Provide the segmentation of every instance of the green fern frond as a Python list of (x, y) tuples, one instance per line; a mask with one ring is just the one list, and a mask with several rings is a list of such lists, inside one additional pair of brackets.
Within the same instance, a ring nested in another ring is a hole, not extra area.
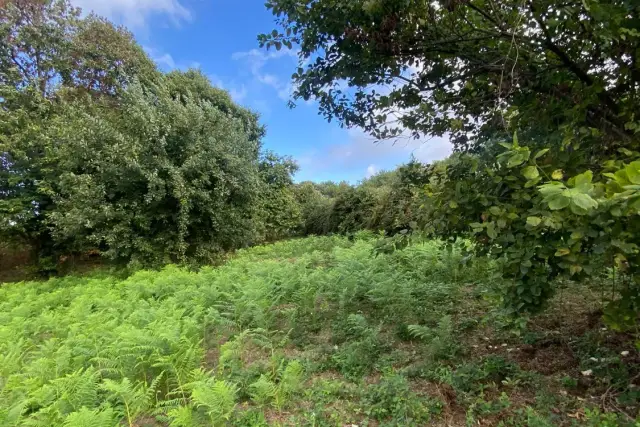
[(219, 424), (221, 421), (229, 419), (235, 408), (238, 389), (236, 385), (226, 381), (214, 380), (212, 387), (199, 386), (193, 389), (191, 397), (197, 407), (203, 407), (206, 411), (214, 425)]
[(171, 418), (169, 425), (171, 427), (194, 427), (197, 425), (193, 414), (193, 410), (191, 406), (181, 406), (168, 412), (168, 416)]
[(277, 408), (280, 409), (302, 388), (304, 376), (304, 369), (302, 363), (297, 360), (293, 360), (287, 364), (285, 368), (281, 372), (279, 376), (279, 380), (274, 397), (274, 402)]
[(76, 411), (83, 407), (93, 408), (97, 406), (98, 400), (98, 384), (99, 374), (93, 367), (85, 370), (81, 369), (64, 377), (56, 379), (51, 383), (56, 390), (57, 395), (60, 396), (58, 403), (62, 412), (64, 413)]
[(114, 411), (111, 407), (107, 407), (100, 410), (91, 410), (83, 406), (79, 411), (73, 412), (66, 417), (64, 423), (64, 427), (113, 427), (118, 426), (117, 417)]
[(251, 399), (259, 405), (264, 405), (270, 402), (275, 396), (277, 391), (277, 387), (275, 383), (270, 380), (263, 374), (260, 378), (249, 386)]
[(407, 329), (410, 335), (415, 338), (426, 341), (431, 339), (434, 335), (432, 329), (422, 325), (407, 325)]

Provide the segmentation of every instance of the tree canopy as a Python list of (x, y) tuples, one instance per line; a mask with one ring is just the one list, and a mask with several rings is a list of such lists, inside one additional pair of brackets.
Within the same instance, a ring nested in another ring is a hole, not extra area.
[(335, 118), (345, 125), (362, 127), (381, 139), (408, 133), (416, 137), (424, 135), (448, 135), (459, 149), (480, 145), (499, 134), (511, 134), (515, 128), (526, 137), (542, 136), (548, 142), (569, 142), (589, 140), (595, 131), (609, 150), (634, 138), (637, 127), (637, 106), (639, 91), (638, 41), (640, 37), (639, 4), (632, 0), (580, 0), (561, 2), (546, 0), (463, 1), (379, 0), (336, 1), (332, 0), (272, 0), (266, 3), (278, 18), (280, 28), (259, 37), (260, 43), (269, 47), (298, 46), (301, 66), (293, 76), (296, 87), (294, 99), (318, 99), (322, 113), (329, 119)]

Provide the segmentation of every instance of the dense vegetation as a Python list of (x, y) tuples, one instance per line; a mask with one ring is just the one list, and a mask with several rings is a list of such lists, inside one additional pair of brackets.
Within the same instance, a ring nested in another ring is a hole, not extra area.
[[(162, 265), (168, 262), (207, 263), (218, 258), (222, 252), (287, 234), (291, 224), (269, 211), (283, 200), (282, 186), (291, 185), (291, 161), (263, 151), (260, 141), (265, 132), (256, 114), (233, 103), (227, 92), (217, 89), (197, 70), (161, 74), (127, 31), (93, 15), (81, 19), (78, 11), (62, 0), (48, 2), (21, 0), (0, 7), (0, 133), (0, 231), (3, 241), (14, 240), (30, 245), (38, 256), (41, 269), (55, 268), (62, 257), (93, 251), (111, 259), (134, 265)], [(283, 210), (283, 215), (296, 216)]]
[(554, 301), (550, 310), (513, 335), (495, 297), (500, 286), (495, 263), (485, 258), (465, 264), (460, 250), (449, 251), (439, 242), (416, 242), (405, 250), (372, 257), (376, 236), (359, 233), (353, 240), (340, 237), (311, 237), (242, 250), (224, 266), (192, 272), (171, 265), (159, 272), (141, 271), (125, 279), (104, 275), (58, 278), (43, 282), (8, 284), (0, 289), (0, 424), (4, 426), (215, 426), (224, 425), (247, 426), (285, 425), (308, 426), (377, 425), (500, 425), (633, 425), (629, 417), (638, 409), (637, 390), (629, 380), (640, 373), (638, 359), (629, 336), (603, 329), (596, 313), (600, 288), (564, 284), (566, 297)]
[(612, 327), (637, 329), (640, 306), (640, 248), (638, 238), (640, 203), (640, 121), (640, 4), (634, 0), (505, 1), (321, 0), (270, 0), (267, 5), (277, 17), (278, 28), (258, 38), (265, 47), (297, 49), (300, 66), (293, 75), (296, 99), (317, 99), (322, 114), (348, 127), (360, 126), (378, 138), (448, 134), (459, 153), (447, 162), (429, 167), (423, 192), (427, 197), (417, 225), (448, 241), (469, 237), (474, 243), (472, 250), (501, 261), (502, 276), (511, 280), (505, 291), (505, 301), (515, 314), (540, 310), (554, 292), (555, 278), (562, 276), (584, 281), (599, 274), (603, 265), (625, 276), (623, 294), (606, 309)]
[(268, 0), (279, 28), (257, 38), (265, 48), (295, 49), (301, 62), (293, 75), (294, 99), (316, 99), (325, 118), (366, 130), (379, 139), (433, 136), (449, 136), (457, 151), (450, 158), (428, 165), (413, 161), (355, 184), (294, 182), (295, 162), (263, 148), (264, 129), (257, 114), (236, 104), (198, 70), (161, 72), (126, 30), (94, 15), (84, 16), (66, 0), (0, 0), (0, 271), (35, 258), (39, 273), (63, 273), (69, 260), (97, 258), (129, 268), (0, 286), (0, 425), (14, 426), (364, 425), (639, 425), (640, 265), (640, 4), (635, 0), (499, 0)]

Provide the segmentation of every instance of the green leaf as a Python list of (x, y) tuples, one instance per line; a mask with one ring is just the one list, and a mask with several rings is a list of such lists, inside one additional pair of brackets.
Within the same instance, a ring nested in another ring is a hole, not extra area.
[(551, 210), (560, 210), (565, 208), (570, 205), (571, 198), (567, 197), (562, 194), (558, 194), (551, 197), (547, 200), (548, 205)]
[(489, 208), (489, 212), (493, 215), (498, 216), (502, 214), (502, 210), (498, 207), (497, 206), (493, 206)]
[(510, 168), (521, 165), (525, 160), (525, 156), (520, 153), (516, 153), (509, 158), (507, 162), (507, 167)]
[(545, 184), (539, 187), (539, 190), (542, 195), (546, 198), (548, 197), (562, 194), (563, 192), (566, 188), (563, 184), (559, 183), (548, 183), (550, 184)]
[(640, 184), (640, 161), (635, 161), (628, 165), (624, 169), (629, 180), (632, 184)]
[(541, 177), (538, 177), (525, 183), (524, 188), (530, 188), (535, 186), (541, 181)]
[(459, 207), (458, 203), (454, 201), (450, 201), (449, 203), (449, 207), (452, 209), (455, 209)]
[(545, 148), (537, 152), (535, 156), (534, 155), (534, 159), (537, 159), (545, 155), (549, 150), (549, 148)]
[(566, 248), (560, 248), (555, 252), (555, 256), (558, 257), (566, 256), (567, 255), (571, 253), (570, 249)]
[(541, 218), (535, 216), (531, 216), (527, 218), (527, 224), (533, 227), (536, 227), (542, 222)]
[(540, 176), (537, 168), (536, 166), (526, 166), (522, 171), (523, 176), (529, 180), (532, 180)]
[(497, 232), (496, 232), (494, 223), (490, 223), (488, 224), (487, 225), (487, 235), (492, 239), (498, 238), (497, 237)]
[(583, 192), (589, 192), (593, 187), (592, 183), (593, 174), (589, 169), (583, 173), (575, 176), (574, 178), (574, 187), (578, 189)]
[(582, 266), (574, 264), (570, 266), (570, 274), (573, 275), (574, 275), (581, 272), (582, 270)]
[(571, 196), (571, 202), (584, 211), (588, 211), (594, 209), (598, 207), (598, 203), (589, 195), (582, 193)]

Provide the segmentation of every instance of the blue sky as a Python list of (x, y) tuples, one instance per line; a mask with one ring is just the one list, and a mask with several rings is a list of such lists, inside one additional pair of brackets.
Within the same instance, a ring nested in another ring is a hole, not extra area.
[(296, 68), (296, 58), (294, 53), (283, 48), (280, 52), (259, 50), (256, 35), (274, 29), (273, 16), (265, 7), (263, 0), (71, 0), (86, 11), (93, 11), (129, 28), (152, 58), (165, 70), (197, 67), (210, 77), (212, 83), (228, 91), (237, 102), (259, 113), (268, 131), (263, 145), (279, 154), (292, 156), (301, 165), (296, 181), (346, 180), (354, 183), (380, 170), (388, 170), (409, 160), (411, 155), (425, 162), (445, 158), (451, 151), (448, 141), (438, 138), (426, 140), (377, 143), (357, 129), (341, 129), (337, 123), (328, 123), (318, 114), (317, 105), (303, 102), (293, 109), (287, 107), (290, 91), (290, 77)]

